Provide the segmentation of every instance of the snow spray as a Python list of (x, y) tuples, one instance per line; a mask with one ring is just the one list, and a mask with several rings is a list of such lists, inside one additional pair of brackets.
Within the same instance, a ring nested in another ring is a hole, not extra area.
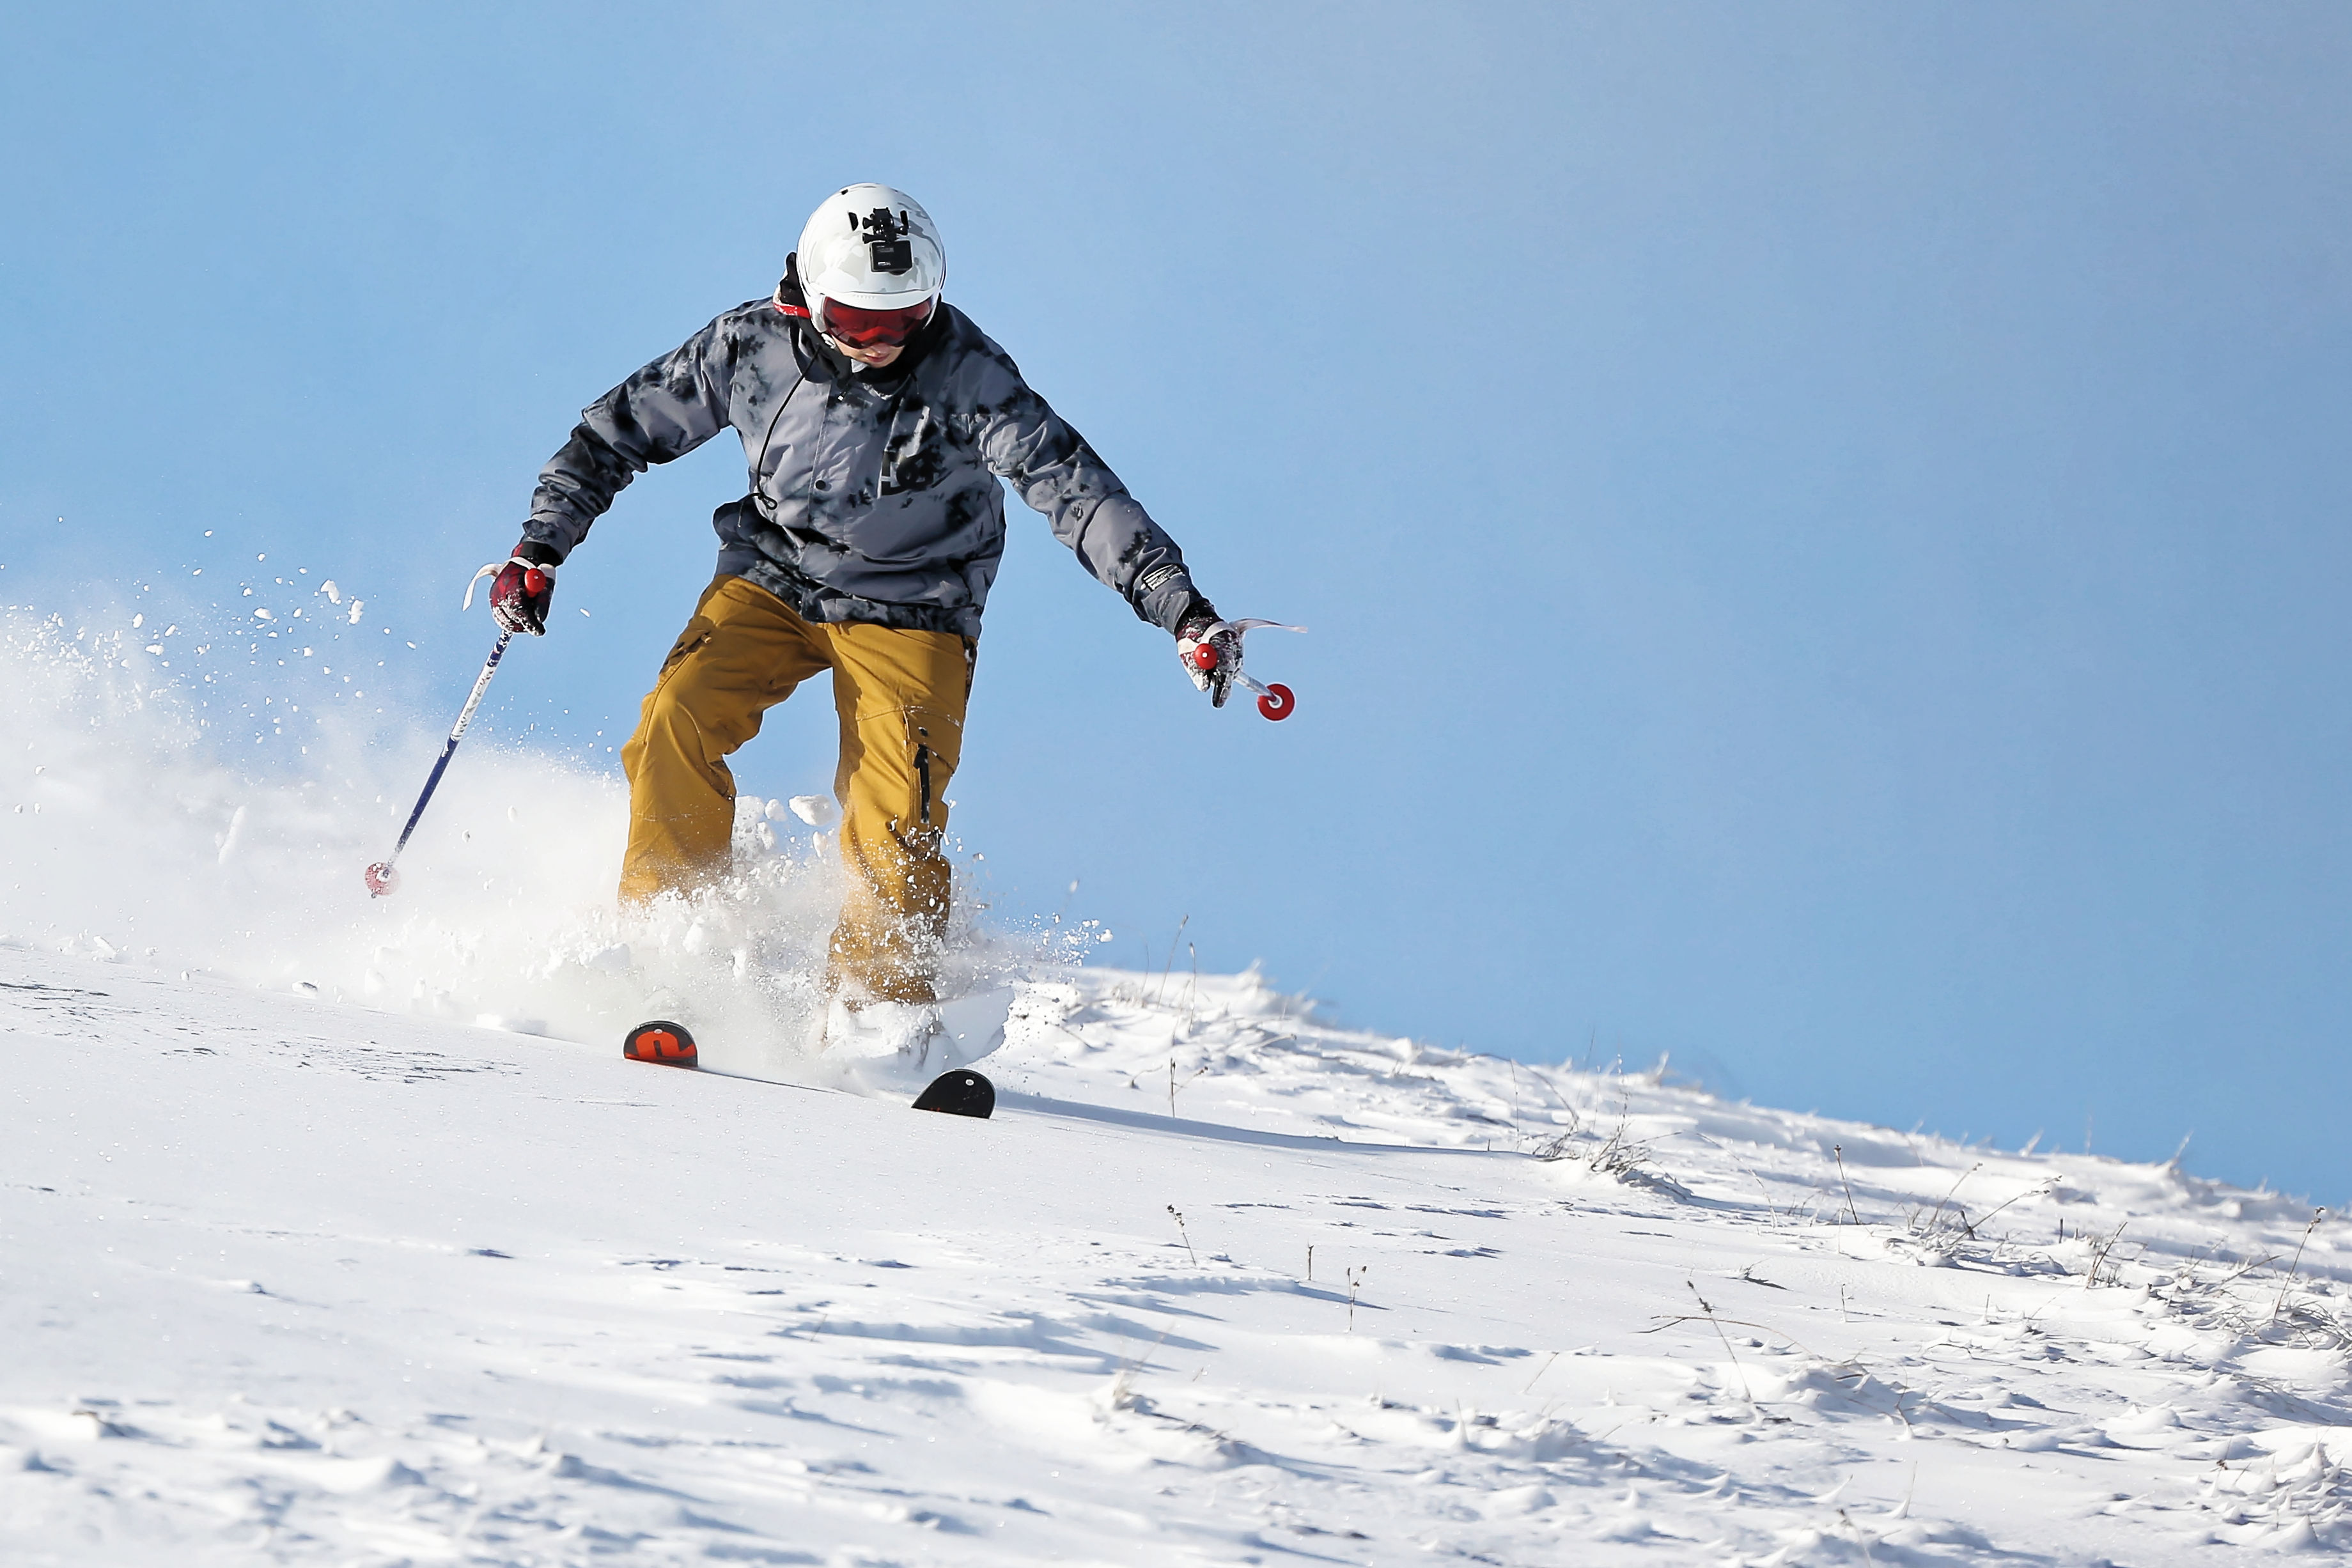
[[(163, 635), (92, 614), (79, 623), (18, 610), (0, 617), (0, 943), (167, 969), (208, 971), (270, 988), (609, 1047), (646, 1016), (689, 1016), (714, 1066), (784, 1072), (806, 1039), (841, 889), (829, 834), (802, 826), (781, 801), (739, 799), (735, 875), (705, 894), (623, 911), (614, 897), (626, 825), (626, 788), (613, 772), (519, 743), (483, 721), (467, 768), (448, 772), (402, 860), (409, 879), (399, 900), (373, 899), (348, 874), (399, 827), (412, 781), (444, 740), (422, 721), (335, 699), (347, 672), (302, 660), (299, 638), (281, 671), (264, 632)], [(1028, 956), (973, 937), (954, 962), (981, 974)], [(268, 670), (246, 674), (249, 638)], [(303, 624), (283, 605), (268, 625)], [(232, 634), (236, 671), (222, 669)]]

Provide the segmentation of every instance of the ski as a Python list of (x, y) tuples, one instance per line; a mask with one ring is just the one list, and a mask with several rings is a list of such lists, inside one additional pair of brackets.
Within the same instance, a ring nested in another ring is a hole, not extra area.
[(657, 1019), (642, 1023), (629, 1030), (624, 1040), (624, 1055), (625, 1059), (669, 1066), (694, 1068), (699, 1065), (696, 1041), (685, 1026), (670, 1020)]
[(995, 1099), (993, 1085), (984, 1075), (967, 1068), (950, 1071), (933, 1081), (913, 1102), (913, 1109), (986, 1119), (992, 1116)]
[[(622, 1049), (625, 1060), (711, 1072), (718, 1076), (745, 1077), (749, 1075), (719, 1072), (700, 1067), (697, 1044), (689, 1030), (674, 1020), (654, 1019), (637, 1025), (625, 1034)], [(945, 1072), (929, 1083), (912, 1103), (913, 1109), (984, 1119), (992, 1117), (995, 1100), (993, 1085), (985, 1076), (966, 1067)]]

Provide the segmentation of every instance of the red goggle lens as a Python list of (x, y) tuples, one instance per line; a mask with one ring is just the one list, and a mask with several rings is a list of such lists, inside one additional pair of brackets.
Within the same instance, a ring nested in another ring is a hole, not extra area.
[(854, 348), (869, 349), (904, 344), (931, 316), (936, 300), (928, 298), (917, 305), (893, 309), (865, 309), (829, 300), (823, 301), (821, 327), (826, 334)]

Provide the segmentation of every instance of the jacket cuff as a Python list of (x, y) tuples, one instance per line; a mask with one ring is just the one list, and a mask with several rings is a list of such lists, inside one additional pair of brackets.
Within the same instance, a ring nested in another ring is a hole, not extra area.
[(1179, 563), (1167, 563), (1148, 570), (1137, 582), (1134, 601), (1139, 615), (1173, 635), (1198, 595), (1186, 568)]

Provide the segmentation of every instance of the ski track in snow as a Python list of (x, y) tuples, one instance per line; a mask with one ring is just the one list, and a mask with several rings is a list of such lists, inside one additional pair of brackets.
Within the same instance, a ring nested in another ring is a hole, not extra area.
[(0, 1191), (9, 1370), (0, 1380), (0, 1529), (13, 1562), (1024, 1563), (2184, 1563), (2343, 1542), (2347, 1260), (2338, 1227), (2290, 1200), (2092, 1156), (2011, 1155), (1723, 1102), (1654, 1075), (1540, 1069), (1331, 1028), (1251, 976), (1197, 979), (1066, 969), (1024, 987), (1008, 1043), (986, 1064), (1006, 1092), (993, 1122), (918, 1115), (891, 1102), (638, 1066), (593, 1047), (20, 947), (0, 950), (0, 1019), (11, 1062)]
[[(366, 730), (334, 717), (346, 650), (308, 681), (221, 695), (202, 637), (0, 617), (0, 1562), (28, 1564), (1112, 1563), (2212, 1563), (2348, 1543), (2352, 1239), (2298, 1201), (2086, 1155), (2018, 1155), (1722, 1101), (1654, 1072), (1538, 1068), (1337, 1028), (1257, 977), (1102, 972), (1046, 962), (1098, 943), (1097, 926), (961, 936), (960, 980), (1021, 979), (992, 1122), (916, 1114), (898, 1103), (623, 1062), (621, 1030), (652, 1014), (685, 1018), (714, 1066), (770, 1077), (815, 1077), (800, 1054), (836, 888), (824, 839), (746, 800), (735, 887), (625, 919), (608, 903), (623, 804), (610, 779), (509, 747), (468, 750), (405, 861), (398, 898), (368, 903), (357, 872), (388, 846), (440, 736)], [(223, 761), (220, 710), (277, 756), (274, 773)], [(266, 632), (219, 643), (261, 670)]]

